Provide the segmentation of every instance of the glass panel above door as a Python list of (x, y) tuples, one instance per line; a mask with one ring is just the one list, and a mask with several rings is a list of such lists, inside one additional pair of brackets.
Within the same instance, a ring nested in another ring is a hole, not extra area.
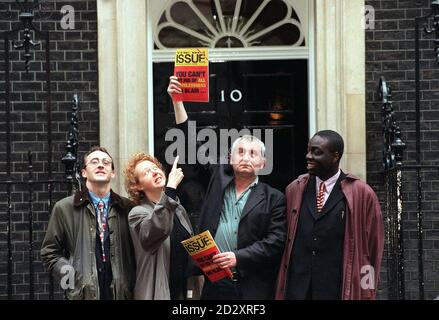
[(233, 48), (268, 47), (307, 47), (308, 16), (308, 0), (173, 0), (168, 2), (161, 8), (155, 7), (156, 21), (154, 33), (154, 49), (159, 50), (186, 47)]

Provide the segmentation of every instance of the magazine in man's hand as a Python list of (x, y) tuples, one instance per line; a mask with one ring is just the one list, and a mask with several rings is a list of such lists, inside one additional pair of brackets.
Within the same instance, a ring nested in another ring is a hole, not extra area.
[(232, 273), (230, 268), (223, 269), (213, 262), (213, 256), (220, 252), (213, 238), (208, 230), (202, 233), (201, 233), (181, 242), (187, 251), (211, 282), (215, 282), (222, 279), (227, 278), (232, 278)]

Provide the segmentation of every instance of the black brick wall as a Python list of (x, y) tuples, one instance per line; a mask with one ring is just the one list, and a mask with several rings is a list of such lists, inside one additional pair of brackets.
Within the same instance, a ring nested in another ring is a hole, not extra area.
[[(71, 100), (74, 93), (78, 93), (80, 100), (79, 120), (80, 140), (80, 153), (97, 144), (99, 135), (98, 115), (98, 94), (96, 0), (78, 0), (74, 1), (44, 1), (47, 5), (40, 15), (37, 11), (33, 22), (37, 29), (50, 32), (52, 95), (52, 111), (53, 169), (55, 178), (64, 180), (64, 167), (60, 161), (65, 152), (65, 147), (71, 112)], [(24, 73), (23, 52), (11, 50), (11, 103), (12, 177), (17, 180), (27, 179), (27, 149), (33, 150), (33, 163), (34, 179), (47, 179), (47, 126), (45, 96), (45, 44), (43, 40), (42, 46), (33, 51), (29, 74)], [(27, 299), (29, 290), (29, 224), (28, 185), (14, 185), (12, 189), (13, 291), (13, 299)], [(7, 245), (6, 188), (1, 182), (5, 180), (6, 166), (5, 92), (4, 43), (3, 36), (0, 40), (0, 299), (7, 299)], [(35, 184), (35, 192), (33, 196), (34, 241), (35, 299), (48, 299), (48, 275), (40, 262), (39, 251), (48, 220), (47, 187)], [(0, 33), (20, 26), (18, 17), (19, 9), (15, 1), (1, 0), (0, 5)], [(64, 5), (71, 5), (75, 10), (75, 30), (62, 30), (60, 22), (62, 15), (60, 11)], [(56, 185), (53, 197), (54, 202), (67, 195), (66, 185)], [(56, 297), (60, 299), (59, 286), (55, 282)], [(16, 32), (11, 39), (17, 40), (18, 36)], [(42, 40), (34, 35), (35, 40)]]
[[(384, 184), (382, 170), (382, 146), (381, 105), (376, 92), (380, 75), (384, 76), (393, 89), (393, 98), (396, 116), (399, 121), (407, 148), (404, 155), (404, 164), (414, 164), (416, 160), (415, 143), (415, 106), (414, 18), (424, 16), (430, 13), (430, 0), (378, 0), (364, 2), (375, 10), (375, 29), (366, 31), (367, 131), (367, 180), (379, 194), (384, 211)], [(422, 36), (420, 44), (421, 52), (421, 114), (422, 164), (439, 165), (439, 95), (437, 90), (439, 86), (439, 63), (434, 61), (433, 44), (429, 36)], [(439, 176), (438, 171), (424, 171), (422, 176), (424, 219), (424, 239), (425, 295), (426, 299), (432, 299), (439, 295)], [(406, 299), (418, 299), (417, 239), (416, 206), (416, 175), (412, 172), (404, 173), (403, 193), (405, 262), (406, 268)], [(384, 258), (379, 297), (383, 300), (387, 298), (386, 260)]]

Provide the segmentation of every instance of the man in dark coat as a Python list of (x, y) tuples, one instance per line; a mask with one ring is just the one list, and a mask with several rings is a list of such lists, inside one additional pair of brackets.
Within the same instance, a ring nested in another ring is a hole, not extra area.
[(384, 245), (383, 219), (378, 199), (373, 190), (364, 182), (355, 177), (340, 170), (339, 165), (343, 153), (344, 143), (342, 137), (334, 131), (324, 130), (315, 134), (309, 142), (307, 155), (306, 155), (308, 174), (302, 175), (286, 187), (288, 233), (276, 287), (276, 299), (375, 299)]
[[(214, 262), (219, 264), (220, 268), (231, 268), (234, 274), (233, 279), (226, 279), (213, 283), (206, 279), (201, 299), (274, 299), (274, 286), (285, 239), (285, 198), (282, 193), (266, 184), (259, 181), (257, 174), (265, 166), (265, 147), (262, 141), (253, 136), (244, 136), (239, 138), (233, 143), (230, 158), (230, 164), (210, 165), (206, 172), (210, 177), (200, 214), (199, 232), (209, 230), (219, 247), (221, 253), (214, 256)], [(182, 102), (173, 100), (176, 122), (179, 128), (187, 134), (188, 118)], [(171, 96), (175, 93), (181, 93), (180, 84), (175, 77), (171, 77), (168, 92)], [(195, 137), (187, 137), (194, 141)]]

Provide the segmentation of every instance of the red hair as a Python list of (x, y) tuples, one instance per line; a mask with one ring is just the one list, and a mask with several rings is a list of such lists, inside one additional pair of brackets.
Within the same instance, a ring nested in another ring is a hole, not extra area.
[(150, 155), (149, 155), (142, 152), (132, 155), (129, 161), (124, 170), (125, 179), (124, 184), (125, 184), (125, 188), (128, 194), (130, 199), (136, 204), (140, 204), (141, 200), (146, 197), (143, 192), (142, 192), (137, 189), (139, 180), (135, 172), (136, 166), (141, 162), (145, 161), (149, 161), (153, 163), (160, 169), (164, 172), (165, 171), (161, 163), (154, 157)]

